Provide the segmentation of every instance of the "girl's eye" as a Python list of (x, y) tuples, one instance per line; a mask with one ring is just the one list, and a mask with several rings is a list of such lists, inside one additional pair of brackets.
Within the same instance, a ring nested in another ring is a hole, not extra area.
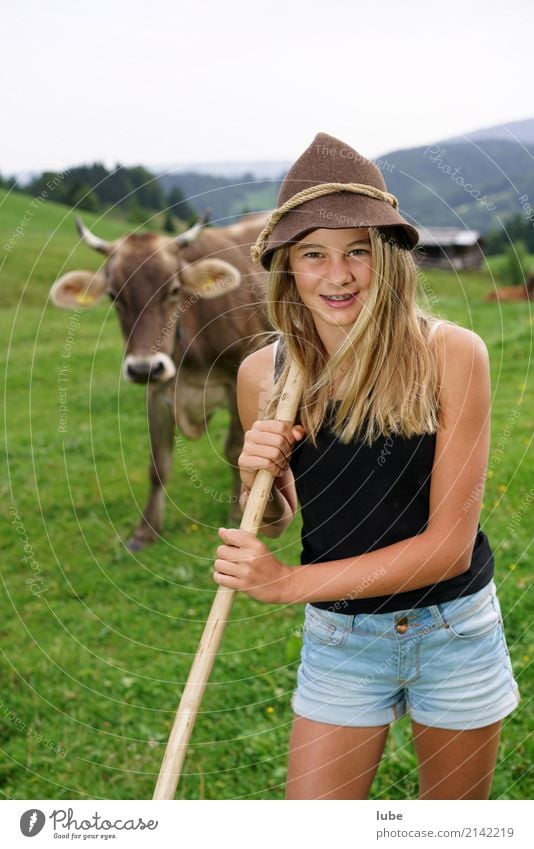
[[(353, 249), (347, 253), (350, 256), (358, 256), (367, 255), (371, 252), (367, 249)], [(315, 259), (323, 255), (319, 252), (314, 251), (310, 251), (302, 255), (306, 258)]]

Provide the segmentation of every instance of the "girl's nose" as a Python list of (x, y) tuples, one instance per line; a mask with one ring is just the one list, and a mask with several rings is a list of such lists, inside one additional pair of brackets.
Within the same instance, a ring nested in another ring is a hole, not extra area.
[(348, 258), (341, 254), (341, 255), (331, 260), (328, 270), (327, 278), (329, 282), (341, 285), (351, 280), (353, 276)]

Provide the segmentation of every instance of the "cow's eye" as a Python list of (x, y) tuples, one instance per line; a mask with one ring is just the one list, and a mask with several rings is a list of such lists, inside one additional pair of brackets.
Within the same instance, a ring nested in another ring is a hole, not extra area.
[(115, 292), (108, 290), (107, 294), (110, 299), (113, 303), (118, 303), (118, 296)]
[(177, 285), (172, 287), (169, 291), (168, 295), (169, 299), (176, 299), (178, 296), (180, 291), (180, 287)]

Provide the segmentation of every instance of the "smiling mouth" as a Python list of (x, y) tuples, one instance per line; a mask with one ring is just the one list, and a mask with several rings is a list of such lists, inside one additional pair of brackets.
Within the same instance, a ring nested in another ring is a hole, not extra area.
[(360, 292), (356, 292), (342, 295), (320, 295), (320, 297), (328, 302), (340, 303), (349, 302), (355, 299)]

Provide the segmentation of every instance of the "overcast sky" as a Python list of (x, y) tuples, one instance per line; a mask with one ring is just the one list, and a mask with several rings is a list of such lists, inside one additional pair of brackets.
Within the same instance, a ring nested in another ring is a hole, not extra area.
[(4, 3), (1, 66), (4, 127), (0, 148), (0, 173), (63, 167), (84, 162), (161, 164), (296, 158), (320, 130), (337, 136), (367, 156), (376, 157), (391, 150), (423, 144), (478, 128), (534, 116), (533, 54), (534, 4), (529, 0), (511, 0), (494, 4), (485, 0), (449, 0), (439, 4), (423, 1), (294, 0), (222, 0), (89, 0), (25, 0), (18, 7)]

